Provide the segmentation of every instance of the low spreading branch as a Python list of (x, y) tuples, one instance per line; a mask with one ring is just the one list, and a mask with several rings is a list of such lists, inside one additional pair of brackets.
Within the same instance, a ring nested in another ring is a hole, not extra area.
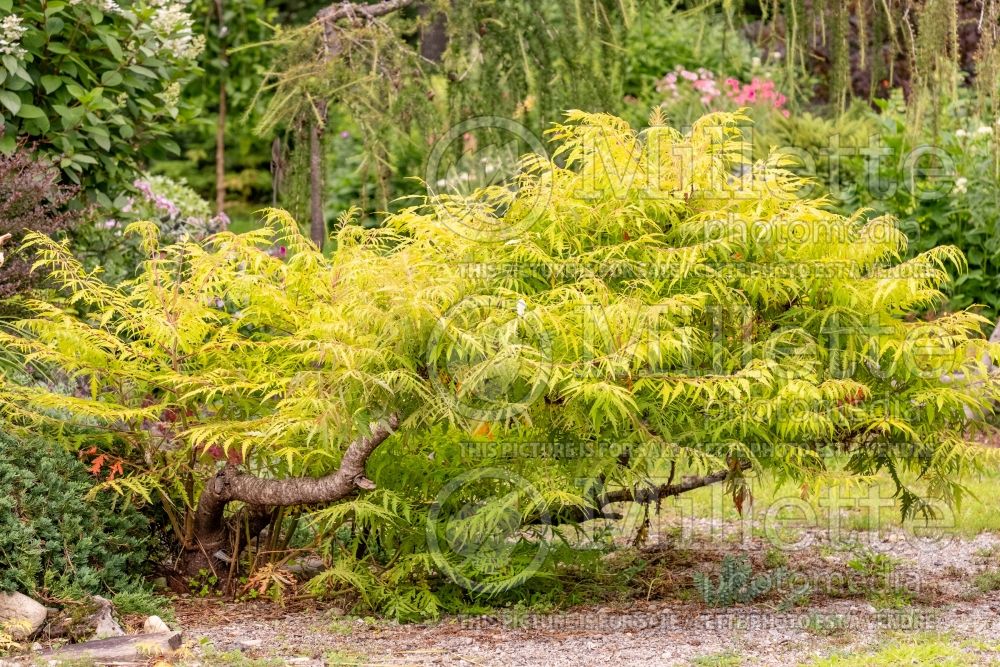
[[(688, 477), (677, 483), (668, 482), (664, 484), (638, 488), (626, 488), (609, 491), (598, 497), (594, 505), (590, 507), (568, 507), (551, 513), (548, 521), (541, 520), (534, 523), (547, 523), (553, 525), (581, 522), (600, 518), (611, 519), (619, 519), (623, 516), (618, 513), (605, 511), (605, 507), (615, 503), (626, 502), (652, 503), (665, 498), (675, 496), (700, 488), (724, 481), (735, 471), (728, 469), (701, 476)], [(743, 461), (736, 464), (736, 468), (741, 471), (750, 469), (751, 463)]]
[(299, 505), (322, 504), (338, 501), (354, 493), (357, 489), (370, 490), (375, 488), (375, 484), (365, 476), (365, 464), (375, 449), (395, 432), (400, 422), (399, 414), (394, 413), (384, 420), (372, 425), (370, 435), (357, 438), (348, 446), (336, 471), (323, 477), (279, 479), (261, 478), (241, 470), (233, 464), (227, 464), (208, 482), (199, 499), (195, 519), (195, 536), (198, 544), (191, 550), (195, 555), (189, 568), (214, 569), (211, 559), (217, 552), (226, 550), (231, 542), (231, 528), (225, 520), (225, 509), (230, 502), (239, 501), (257, 509), (257, 514), (264, 516), (273, 508)]

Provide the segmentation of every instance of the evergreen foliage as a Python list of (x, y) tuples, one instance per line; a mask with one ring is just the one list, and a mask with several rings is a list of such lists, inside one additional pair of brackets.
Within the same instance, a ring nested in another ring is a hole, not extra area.
[(59, 597), (120, 591), (135, 586), (148, 567), (149, 533), (147, 522), (135, 508), (123, 498), (107, 494), (93, 494), (93, 480), (73, 455), (48, 442), (36, 439), (21, 441), (0, 432), (0, 592), (15, 591)]
[(723, 559), (720, 573), (715, 583), (710, 575), (700, 572), (693, 574), (696, 589), (706, 604), (716, 607), (728, 607), (733, 605), (750, 603), (765, 595), (779, 584), (784, 575), (784, 570), (780, 568), (769, 574), (753, 576), (751, 564), (746, 556), (735, 557), (727, 554)]

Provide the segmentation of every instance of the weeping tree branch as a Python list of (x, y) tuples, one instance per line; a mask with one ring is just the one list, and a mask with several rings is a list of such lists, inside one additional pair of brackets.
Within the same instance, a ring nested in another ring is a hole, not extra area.
[[(329, 61), (341, 53), (343, 46), (341, 30), (337, 23), (344, 20), (354, 26), (369, 22), (413, 4), (417, 0), (385, 0), (374, 4), (360, 4), (353, 2), (341, 2), (322, 9), (315, 16), (323, 31), (322, 48), (322, 61)], [(322, 141), (327, 119), (327, 102), (323, 100), (314, 105), (315, 118), (310, 119), (309, 130), (310, 237), (320, 250), (323, 249), (327, 234), (323, 195), (324, 173)]]

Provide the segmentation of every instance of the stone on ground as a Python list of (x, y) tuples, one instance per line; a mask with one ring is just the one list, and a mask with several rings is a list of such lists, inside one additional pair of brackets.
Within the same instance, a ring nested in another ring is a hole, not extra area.
[(22, 641), (30, 637), (46, 622), (47, 610), (43, 605), (23, 594), (15, 592), (0, 594), (0, 627), (17, 641)]

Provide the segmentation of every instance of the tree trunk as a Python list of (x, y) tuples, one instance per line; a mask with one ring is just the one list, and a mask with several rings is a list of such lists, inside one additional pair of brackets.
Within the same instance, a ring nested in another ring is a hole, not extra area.
[[(365, 464), (373, 451), (396, 430), (401, 419), (393, 413), (386, 420), (372, 425), (370, 435), (358, 438), (348, 446), (336, 471), (323, 477), (279, 479), (261, 478), (245, 472), (233, 464), (227, 464), (206, 484), (199, 498), (194, 517), (194, 543), (184, 551), (175, 569), (178, 581), (174, 588), (186, 587), (186, 580), (205, 574), (214, 574), (218, 582), (223, 583), (230, 569), (230, 563), (241, 555), (233, 549), (237, 532), (245, 524), (251, 537), (258, 535), (268, 524), (275, 508), (299, 505), (322, 505), (340, 500), (360, 490), (374, 490), (375, 484), (365, 477)], [(227, 520), (225, 513), (228, 505), (233, 501), (246, 503), (247, 507), (243, 515), (234, 520)], [(243, 539), (241, 548), (247, 544)]]
[(216, 135), (215, 173), (216, 187), (216, 214), (222, 216), (225, 211), (226, 190), (225, 179), (225, 132), (227, 116), (227, 92), (226, 88), (227, 78), (227, 59), (224, 38), (226, 31), (224, 15), (223, 0), (216, 0), (215, 5), (218, 19), (220, 58), (221, 66), (219, 74), (220, 79), (219, 90), (219, 102)]
[(226, 90), (226, 83), (222, 81), (219, 88), (219, 103), (216, 139), (215, 171), (216, 189), (216, 214), (221, 216), (225, 211), (226, 190), (225, 177), (225, 131), (227, 111)]
[(310, 203), (310, 237), (319, 249), (323, 249), (327, 234), (324, 210), (323, 185), (324, 178), (323, 167), (322, 135), (323, 130), (318, 119), (313, 119), (310, 125), (309, 135), (310, 143), (309, 151)]
[(420, 53), (423, 58), (434, 63), (440, 63), (449, 43), (447, 29), (447, 15), (443, 12), (437, 11), (432, 14), (433, 8), (426, 3), (419, 5), (418, 12), (426, 22), (420, 29)]

